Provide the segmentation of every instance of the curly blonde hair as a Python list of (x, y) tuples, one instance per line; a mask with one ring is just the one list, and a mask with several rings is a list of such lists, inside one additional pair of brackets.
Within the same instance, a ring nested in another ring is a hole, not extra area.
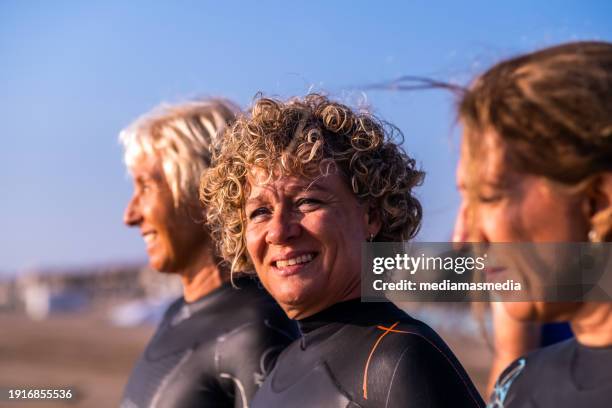
[(420, 225), (422, 210), (420, 203), (412, 194), (412, 188), (422, 183), (424, 173), (416, 168), (415, 160), (409, 157), (394, 138), (402, 135), (398, 129), (366, 112), (357, 112), (320, 94), (310, 94), (302, 98), (295, 98), (284, 102), (268, 98), (257, 99), (248, 115), (241, 117), (225, 132), (220, 151), (212, 167), (201, 177), (200, 200), (207, 210), (207, 220), (215, 241), (219, 243), (221, 255), (231, 263), (231, 271), (245, 271), (253, 269), (246, 250), (245, 234), (246, 220), (244, 209), (249, 189), (248, 176), (255, 169), (262, 170), (269, 176), (295, 175), (308, 178), (314, 178), (329, 171), (332, 166), (345, 180), (359, 201), (369, 204), (370, 211), (375, 212), (383, 225), (374, 239), (378, 241), (392, 241), (407, 240), (416, 234)]

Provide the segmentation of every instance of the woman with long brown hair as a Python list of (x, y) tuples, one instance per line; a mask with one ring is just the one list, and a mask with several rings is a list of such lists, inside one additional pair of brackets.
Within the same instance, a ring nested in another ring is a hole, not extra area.
[[(501, 62), (477, 78), (460, 99), (459, 117), (464, 127), (461, 159), (458, 169), (458, 184), (463, 196), (455, 234), (459, 241), (496, 242), (609, 242), (612, 238), (612, 44), (603, 42), (575, 42), (545, 49)], [(490, 407), (609, 407), (612, 400), (612, 302), (548, 302), (534, 301), (504, 303), (505, 310), (516, 319), (542, 322), (569, 321), (576, 338), (537, 351), (516, 361), (500, 376), (490, 402)]]

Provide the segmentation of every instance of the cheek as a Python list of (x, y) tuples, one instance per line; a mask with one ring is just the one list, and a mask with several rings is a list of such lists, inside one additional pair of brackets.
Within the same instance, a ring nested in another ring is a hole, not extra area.
[(143, 199), (143, 204), (142, 209), (143, 215), (149, 222), (154, 223), (159, 227), (165, 229), (169, 229), (173, 228), (176, 221), (173, 210), (172, 203), (166, 203), (167, 198), (159, 194), (152, 194)]
[(483, 234), (487, 237), (489, 241), (496, 242), (503, 242), (512, 241), (515, 237), (515, 227), (517, 224), (517, 215), (511, 206), (500, 205), (488, 207), (483, 206), (478, 209), (479, 214), (478, 214), (483, 230)]
[(519, 321), (527, 321), (534, 320), (538, 314), (537, 309), (535, 302), (505, 302), (504, 307), (509, 316)]
[(564, 197), (547, 188), (541, 187), (536, 187), (530, 193), (525, 195), (525, 198), (521, 204), (521, 225), (523, 225), (528, 239), (535, 241), (560, 241), (576, 239), (576, 232), (579, 228), (575, 227), (580, 223), (581, 215), (579, 207), (575, 202)]
[(335, 248), (339, 250), (350, 248), (360, 247), (362, 237), (366, 237), (365, 228), (359, 221), (358, 215), (347, 212), (335, 211), (328, 211), (318, 214), (304, 217), (302, 221), (302, 227), (307, 233), (315, 238), (328, 249)]
[(347, 212), (331, 211), (323, 216), (310, 219), (305, 219), (303, 225), (319, 243), (324, 251), (323, 264), (323, 271), (327, 273), (327, 279), (334, 282), (340, 281), (343, 285), (352, 280), (352, 276), (360, 270), (360, 257), (362, 241), (365, 241), (366, 227), (357, 221), (361, 219), (359, 214)]

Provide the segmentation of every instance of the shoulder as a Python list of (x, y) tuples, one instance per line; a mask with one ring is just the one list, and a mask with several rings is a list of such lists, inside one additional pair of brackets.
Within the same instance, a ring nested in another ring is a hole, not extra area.
[(370, 365), (367, 369), (369, 376), (376, 375), (378, 383), (383, 384), (381, 390), (385, 401), (395, 400), (397, 404), (401, 401), (429, 401), (432, 407), (445, 406), (450, 403), (457, 407), (480, 407), (484, 405), (465, 370), (445, 343), (429, 326), (417, 320), (409, 318), (391, 325), (378, 326), (380, 332), (378, 344), (372, 348)]
[(169, 304), (164, 313), (162, 319), (162, 321), (167, 320), (173, 317), (181, 308), (184, 304), (185, 303), (183, 297), (178, 297)]
[(227, 289), (224, 298), (223, 303), (227, 306), (232, 308), (232, 314), (244, 322), (266, 319), (271, 317), (287, 319), (285, 314), (276, 302), (256, 279), (246, 277), (242, 277), (234, 282), (234, 286)]
[(156, 316), (154, 320), (157, 320), (157, 324), (156, 333), (167, 330), (172, 324), (171, 323), (176, 316), (179, 315), (182, 309), (185, 304), (183, 297), (179, 297), (169, 302), (168, 306), (163, 310), (163, 304), (160, 304), (158, 309), (151, 316)]
[(423, 360), (429, 361), (433, 358), (439, 358), (443, 360), (454, 360), (454, 355), (443, 340), (439, 337), (437, 333), (423, 322), (408, 317), (392, 324), (385, 324), (376, 326), (378, 338), (380, 339), (380, 348), (386, 352), (380, 353), (384, 356), (396, 359), (401, 356), (414, 355), (415, 359), (410, 360), (417, 362)]

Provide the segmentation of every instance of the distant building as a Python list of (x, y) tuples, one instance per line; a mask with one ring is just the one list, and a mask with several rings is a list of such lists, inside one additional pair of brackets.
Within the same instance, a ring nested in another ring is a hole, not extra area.
[(19, 274), (12, 281), (0, 282), (0, 311), (23, 311), (35, 319), (42, 319), (48, 316), (50, 312), (79, 310), (89, 307), (109, 306), (130, 300), (178, 297), (182, 292), (181, 280), (174, 275), (155, 272), (146, 266), (131, 264), (109, 265), (88, 268), (54, 269), (29, 271)]
[(0, 280), (0, 312), (5, 311), (13, 311), (17, 309), (17, 293), (16, 288), (15, 281), (11, 279), (4, 280)]

